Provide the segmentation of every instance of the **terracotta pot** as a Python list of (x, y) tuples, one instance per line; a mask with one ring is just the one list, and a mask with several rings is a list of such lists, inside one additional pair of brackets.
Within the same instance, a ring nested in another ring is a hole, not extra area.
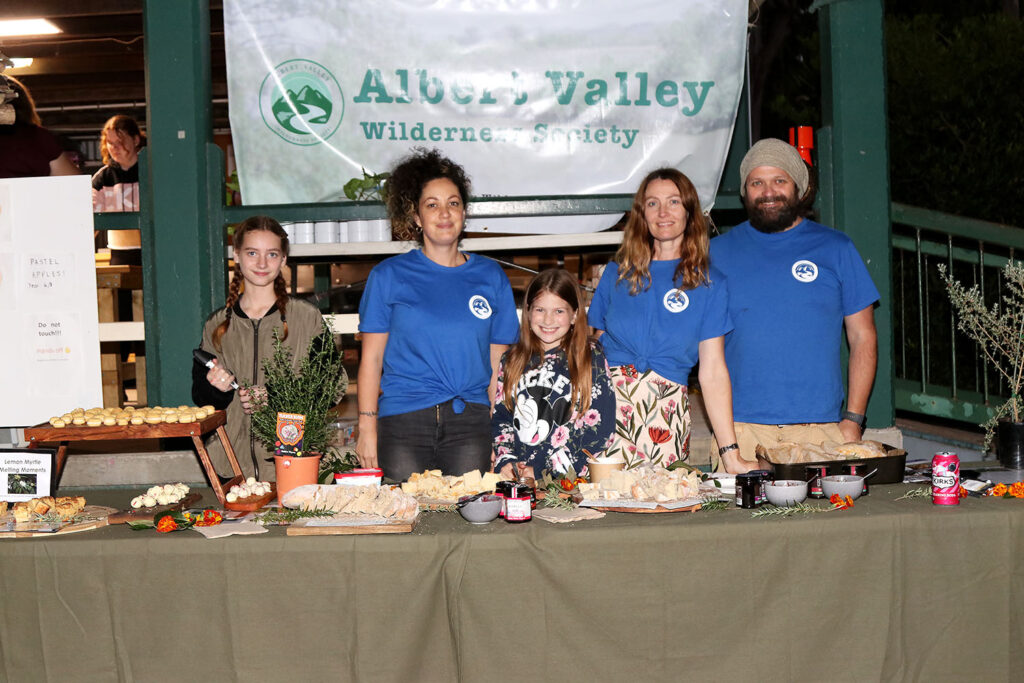
[(322, 456), (317, 454), (300, 457), (274, 455), (278, 500), (281, 504), (282, 497), (290, 490), (300, 486), (318, 483), (319, 464)]

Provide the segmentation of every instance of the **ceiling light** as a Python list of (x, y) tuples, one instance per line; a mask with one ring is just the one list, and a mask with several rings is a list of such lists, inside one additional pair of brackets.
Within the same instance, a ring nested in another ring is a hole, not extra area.
[(12, 57), (8, 59), (12, 62), (12, 66), (10, 68), (14, 69), (21, 68), (26, 68), (32, 65), (33, 61), (32, 57), (24, 58)]
[(21, 36), (39, 35), (61, 33), (62, 31), (48, 20), (41, 18), (32, 18), (30, 19), (0, 20), (0, 37)]

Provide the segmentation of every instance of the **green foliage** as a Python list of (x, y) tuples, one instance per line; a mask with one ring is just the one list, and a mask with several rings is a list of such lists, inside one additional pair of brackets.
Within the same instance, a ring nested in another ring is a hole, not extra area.
[(326, 448), (333, 430), (329, 425), (328, 412), (344, 394), (348, 380), (342, 364), (342, 357), (335, 347), (330, 330), (324, 322), (321, 335), (312, 339), (297, 371), (294, 366), (292, 353), (275, 330), (272, 356), (263, 362), (266, 392), (255, 396), (252, 417), (252, 431), (267, 448), (274, 450), (276, 439), (277, 415), (280, 411), (305, 415), (305, 431), (303, 441), (303, 453), (322, 453)]
[(358, 461), (354, 452), (350, 450), (340, 454), (333, 448), (326, 452), (320, 462), (318, 480), (320, 484), (331, 484), (335, 474), (352, 471), (358, 467)]
[(997, 409), (994, 416), (982, 425), (986, 430), (985, 449), (992, 441), (998, 420), (1008, 416), (1019, 423), (1024, 407), (1021, 397), (1021, 390), (1024, 385), (1024, 262), (1009, 261), (1003, 271), (1004, 281), (1002, 301), (987, 306), (977, 285), (968, 288), (948, 274), (944, 264), (938, 264), (939, 275), (945, 283), (950, 300), (957, 314), (957, 328), (978, 344), (980, 350), (1006, 382), (1010, 393), (1010, 399)]
[(370, 174), (362, 167), (362, 177), (356, 177), (349, 180), (343, 187), (343, 192), (348, 199), (355, 201), (377, 200), (382, 202), (386, 201), (387, 193), (386, 183), (389, 173)]

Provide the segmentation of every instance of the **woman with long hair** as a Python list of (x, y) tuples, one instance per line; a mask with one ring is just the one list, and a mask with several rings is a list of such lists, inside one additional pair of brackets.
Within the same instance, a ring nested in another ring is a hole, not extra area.
[(10, 75), (0, 74), (0, 178), (32, 177), (58, 175), (75, 175), (81, 172), (72, 159), (71, 154), (63, 150), (56, 137), (43, 127), (30, 92), (19, 80)]
[(461, 167), (435, 150), (417, 149), (394, 168), (387, 182), (388, 210), (395, 235), (415, 237), (420, 247), (382, 261), (372, 270), (360, 303), (361, 360), (358, 377), (359, 431), (356, 451), (362, 467), (381, 467), (386, 478), (403, 482), (413, 473), (433, 468), (457, 476), (474, 469), (485, 471), (490, 468), (489, 415), (498, 360), (508, 344), (515, 343), (519, 327), (509, 279), (494, 261), (458, 249), (465, 224), (470, 181)]
[(609, 380), (606, 361), (600, 343), (590, 338), (582, 294), (575, 278), (563, 269), (547, 269), (533, 278), (526, 290), (519, 340), (503, 356), (499, 370), (494, 412), (491, 424), (496, 471), (508, 477), (514, 467), (527, 477), (537, 477), (544, 470), (560, 474), (571, 468), (579, 475), (585, 472), (588, 453), (593, 456), (601, 455), (614, 431), (615, 397)]
[[(146, 144), (146, 137), (132, 117), (119, 114), (108, 119), (101, 132), (101, 153), (104, 164), (92, 177), (94, 211), (134, 211), (139, 209), (138, 198), (139, 173), (138, 164), (139, 153)], [(111, 251), (111, 265), (141, 265), (141, 238), (139, 230), (107, 230), (107, 244)]]
[[(238, 225), (234, 234), (234, 265), (225, 306), (214, 312), (204, 324), (200, 348), (216, 356), (215, 366), (209, 370), (197, 362), (193, 364), (192, 396), (197, 405), (212, 404), (216, 409), (227, 409), (227, 432), (244, 474), (266, 480), (274, 479), (274, 464), (265, 462), (272, 454), (253, 435), (249, 416), (252, 412), (255, 394), (264, 391), (263, 361), (272, 355), (275, 331), (291, 350), (294, 367), (298, 368), (313, 339), (323, 335), (323, 319), (321, 313), (309, 303), (289, 297), (281, 270), (287, 261), (289, 245), (287, 234), (275, 219), (265, 216), (252, 216)], [(211, 439), (207, 447), (219, 470), (226, 471), (228, 461), (217, 439)]]
[(687, 386), (690, 370), (699, 362), (698, 378), (704, 403), (721, 451), (722, 461), (729, 472), (745, 468), (738, 457), (732, 415), (731, 385), (724, 357), (724, 335), (733, 328), (728, 312), (725, 277), (709, 266), (707, 227), (693, 183), (677, 169), (664, 168), (648, 173), (635, 194), (621, 245), (613, 261), (605, 268), (589, 311), (589, 323), (601, 333), (617, 398), (616, 437), (607, 454), (620, 453), (630, 465), (642, 462), (666, 466), (689, 457), (690, 425)]

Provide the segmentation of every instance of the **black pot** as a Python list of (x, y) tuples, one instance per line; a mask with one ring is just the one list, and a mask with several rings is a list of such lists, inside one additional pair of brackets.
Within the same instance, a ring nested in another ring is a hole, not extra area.
[(1000, 464), (1009, 469), (1024, 469), (1024, 423), (1003, 420), (997, 424), (997, 451)]

